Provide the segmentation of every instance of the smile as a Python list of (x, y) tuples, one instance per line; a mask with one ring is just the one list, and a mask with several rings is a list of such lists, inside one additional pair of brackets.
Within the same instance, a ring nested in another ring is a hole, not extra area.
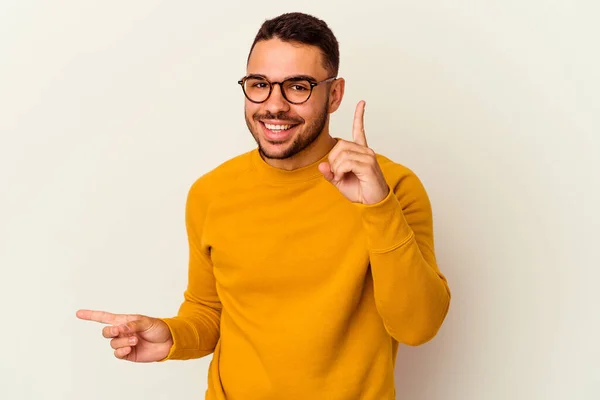
[(285, 125), (280, 125), (264, 123), (265, 127), (272, 131), (284, 131), (289, 129), (293, 127), (294, 125), (289, 124)]
[(261, 120), (261, 125), (263, 126), (264, 134), (266, 139), (273, 142), (281, 142), (289, 139), (294, 131), (298, 124), (290, 124), (268, 123)]

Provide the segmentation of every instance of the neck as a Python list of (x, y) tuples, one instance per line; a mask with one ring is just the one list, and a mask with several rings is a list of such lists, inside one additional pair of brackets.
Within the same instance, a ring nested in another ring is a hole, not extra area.
[(305, 149), (293, 156), (285, 159), (273, 159), (265, 158), (264, 155), (261, 155), (265, 162), (273, 167), (289, 171), (301, 168), (311, 164), (323, 158), (333, 147), (336, 144), (337, 140), (331, 136), (326, 130), (321, 135)]

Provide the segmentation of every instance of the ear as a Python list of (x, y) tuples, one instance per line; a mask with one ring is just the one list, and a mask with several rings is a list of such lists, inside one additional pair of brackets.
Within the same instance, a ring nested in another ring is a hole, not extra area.
[(328, 113), (333, 113), (338, 109), (341, 104), (343, 98), (345, 86), (345, 81), (343, 78), (339, 78), (334, 81), (331, 84), (329, 100), (328, 109)]

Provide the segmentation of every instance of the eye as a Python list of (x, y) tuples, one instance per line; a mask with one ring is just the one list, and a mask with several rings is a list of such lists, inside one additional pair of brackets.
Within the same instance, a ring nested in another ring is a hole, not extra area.
[(257, 90), (268, 88), (269, 86), (268, 82), (266, 80), (258, 78), (248, 78), (245, 83), (245, 87), (246, 89)]
[(263, 82), (256, 82), (251, 85), (251, 86), (255, 88), (263, 88), (267, 87), (267, 83)]
[(310, 86), (310, 82), (303, 80), (290, 80), (285, 83), (286, 89), (295, 92), (299, 92), (310, 91), (311, 87)]
[(297, 91), (304, 91), (309, 89), (303, 85), (299, 84), (295, 84), (291, 86), (292, 90)]

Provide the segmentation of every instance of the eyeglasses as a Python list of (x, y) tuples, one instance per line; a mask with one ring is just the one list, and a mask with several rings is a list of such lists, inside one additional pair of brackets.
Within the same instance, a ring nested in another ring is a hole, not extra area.
[(263, 103), (269, 98), (275, 85), (279, 85), (283, 96), (289, 103), (296, 104), (302, 104), (309, 100), (311, 96), (314, 87), (324, 83), (330, 82), (336, 79), (335, 77), (316, 82), (310, 77), (301, 76), (289, 78), (281, 82), (271, 82), (263, 76), (247, 76), (238, 81), (241, 86), (245, 96), (253, 103)]

